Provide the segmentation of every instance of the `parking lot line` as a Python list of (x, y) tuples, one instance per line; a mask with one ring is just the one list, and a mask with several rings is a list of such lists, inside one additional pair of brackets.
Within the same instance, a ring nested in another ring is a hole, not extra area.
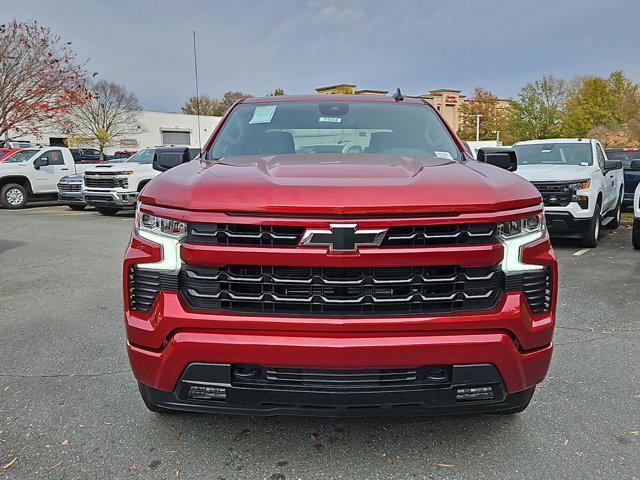
[(587, 248), (578, 251), (573, 254), (573, 256), (581, 256), (592, 249), (588, 248)]

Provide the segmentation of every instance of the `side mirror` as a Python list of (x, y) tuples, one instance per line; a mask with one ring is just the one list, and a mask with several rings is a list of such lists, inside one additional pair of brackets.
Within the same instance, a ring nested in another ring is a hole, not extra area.
[(622, 169), (623, 165), (621, 160), (606, 160), (604, 164), (604, 171), (606, 172), (614, 170)]
[(482, 148), (477, 151), (476, 157), (478, 162), (487, 163), (512, 172), (517, 170), (517, 158), (516, 153), (513, 149), (499, 148)]
[(189, 162), (191, 159), (190, 153), (188, 148), (169, 147), (165, 148), (158, 148), (156, 151), (153, 162), (153, 169), (163, 172), (183, 163)]
[(37, 158), (34, 162), (34, 168), (39, 171), (40, 167), (49, 165), (49, 160), (48, 158), (44, 158), (40, 157), (42, 158)]
[(628, 170), (639, 171), (640, 171), (640, 160), (632, 160), (628, 169)]

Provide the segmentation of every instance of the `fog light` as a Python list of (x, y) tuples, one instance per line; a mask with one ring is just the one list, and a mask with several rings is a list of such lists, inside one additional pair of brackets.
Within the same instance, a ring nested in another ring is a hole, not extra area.
[(456, 401), (465, 401), (486, 400), (494, 399), (494, 395), (492, 387), (476, 387), (472, 388), (458, 388), (456, 392)]
[(226, 400), (226, 389), (221, 387), (206, 386), (198, 385), (191, 385), (188, 392), (188, 398), (198, 400)]

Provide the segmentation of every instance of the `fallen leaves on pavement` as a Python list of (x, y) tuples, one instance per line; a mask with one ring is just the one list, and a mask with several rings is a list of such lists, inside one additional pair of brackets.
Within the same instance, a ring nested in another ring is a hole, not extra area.
[(58, 461), (60, 462), (57, 462), (50, 467), (50, 471), (51, 470), (55, 469), (59, 467), (65, 462), (61, 461)]
[(69, 444), (69, 440), (68, 439), (64, 439), (60, 444), (62, 446), (67, 446)]
[(453, 468), (456, 466), (453, 464), (438, 463), (435, 465), (441, 468)]
[(3, 465), (3, 470), (9, 469), (17, 460), (17, 457), (14, 458), (6, 464)]

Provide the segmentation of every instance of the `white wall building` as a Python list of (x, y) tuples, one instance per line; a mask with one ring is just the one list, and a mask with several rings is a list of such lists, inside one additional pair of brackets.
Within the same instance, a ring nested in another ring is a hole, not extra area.
[[(184, 145), (198, 147), (200, 142), (204, 145), (210, 136), (214, 128), (219, 122), (221, 117), (205, 116), (200, 116), (200, 138), (198, 134), (198, 116), (189, 114), (142, 111), (139, 117), (139, 133), (116, 140), (115, 144), (104, 149), (108, 155), (118, 150), (138, 150), (148, 146), (171, 145)], [(8, 135), (12, 138), (30, 141), (34, 144), (65, 146), (64, 140), (71, 135), (58, 132), (51, 129), (45, 129), (37, 135)], [(97, 145), (89, 143), (83, 146), (89, 147)]]

